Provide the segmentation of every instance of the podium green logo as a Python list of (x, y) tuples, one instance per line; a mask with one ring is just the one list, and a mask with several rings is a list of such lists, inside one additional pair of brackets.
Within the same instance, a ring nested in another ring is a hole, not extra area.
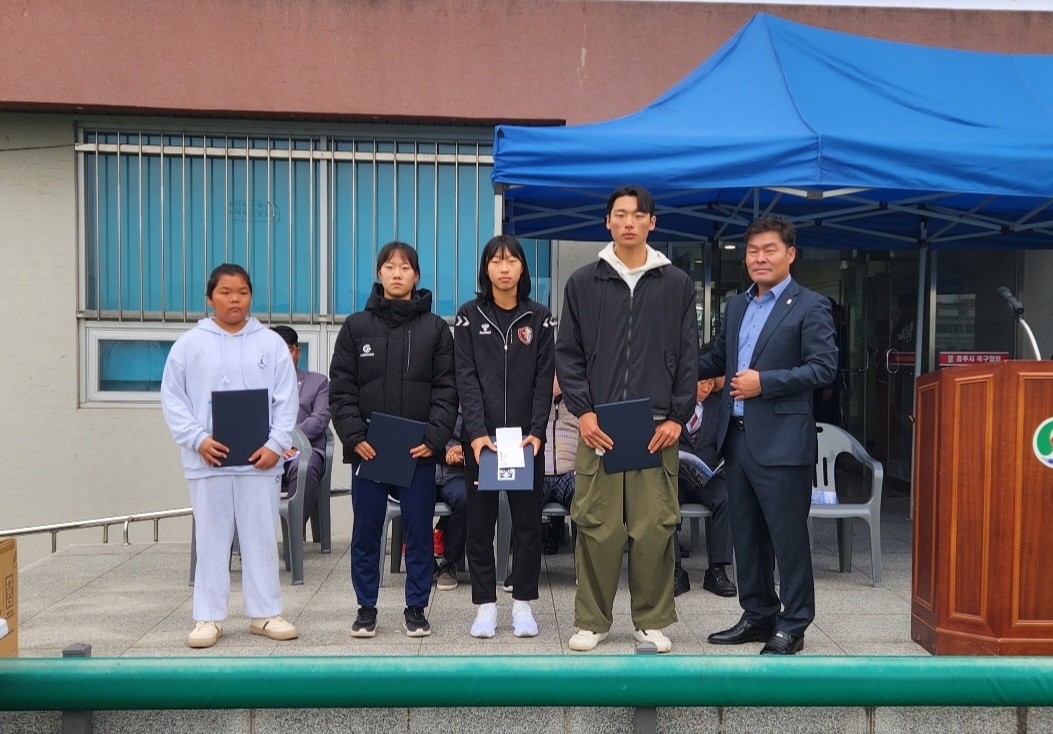
[(1035, 454), (1038, 458), (1045, 466), (1053, 468), (1053, 418), (1048, 418), (1039, 425), (1033, 437), (1033, 449)]

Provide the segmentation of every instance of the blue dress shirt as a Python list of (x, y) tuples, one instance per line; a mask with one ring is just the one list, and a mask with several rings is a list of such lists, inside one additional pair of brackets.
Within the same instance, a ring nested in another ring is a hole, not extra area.
[[(755, 297), (756, 285), (751, 285), (746, 292), (748, 303), (739, 329), (737, 359), (737, 373), (749, 369), (757, 340), (776, 303), (792, 280), (789, 276), (760, 297)], [(733, 416), (742, 417), (744, 413), (744, 401), (735, 399), (732, 412)]]

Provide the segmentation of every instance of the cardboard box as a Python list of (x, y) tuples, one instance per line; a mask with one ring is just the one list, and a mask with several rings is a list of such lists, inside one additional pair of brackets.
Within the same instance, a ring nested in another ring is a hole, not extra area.
[(0, 616), (6, 620), (10, 632), (0, 639), (0, 657), (18, 657), (18, 580), (16, 542), (14, 538), (0, 538)]

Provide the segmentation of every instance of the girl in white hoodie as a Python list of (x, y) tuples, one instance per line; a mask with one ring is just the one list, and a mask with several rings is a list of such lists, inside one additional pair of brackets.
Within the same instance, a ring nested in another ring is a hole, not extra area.
[[(282, 618), (276, 539), (283, 451), (291, 446), (298, 407), (295, 369), (283, 339), (249, 315), (253, 288), (248, 274), (240, 265), (222, 264), (213, 270), (206, 285), (207, 304), (215, 311), (176, 341), (166, 361), (161, 388), (163, 414), (175, 441), (182, 447), (182, 464), (187, 479), (196, 529), (197, 556), (193, 605), (195, 627), (187, 638), (190, 648), (210, 647), (222, 636), (230, 595), (229, 557), (236, 529), (243, 560), (243, 601), (245, 614), (251, 618), (250, 632), (280, 641), (298, 637), (296, 628)], [(270, 401), (268, 440), (249, 457), (250, 465), (221, 467), (229, 448), (212, 438), (212, 392), (249, 389), (267, 389)]]

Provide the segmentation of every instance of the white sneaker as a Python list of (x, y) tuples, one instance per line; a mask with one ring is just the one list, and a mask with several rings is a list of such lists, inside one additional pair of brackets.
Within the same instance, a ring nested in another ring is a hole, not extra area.
[(223, 627), (222, 622), (206, 621), (198, 621), (187, 639), (187, 643), (190, 648), (208, 648), (214, 645), (223, 634)]
[(571, 636), (569, 643), (570, 649), (574, 651), (589, 651), (595, 649), (600, 642), (604, 641), (607, 637), (609, 633), (603, 632), (598, 633), (582, 629), (579, 629), (577, 633)]
[(273, 640), (280, 641), (285, 641), (294, 639), (298, 637), (298, 631), (296, 627), (278, 615), (267, 618), (262, 618), (252, 619), (250, 623), (250, 631), (252, 634), (261, 635)]
[(497, 613), (496, 603), (486, 603), (478, 606), (477, 616), (471, 628), (471, 636), (478, 638), (491, 638), (496, 635)]
[(666, 636), (662, 630), (635, 630), (634, 635), (635, 640), (639, 642), (648, 642), (655, 645), (658, 653), (665, 653), (670, 652), (672, 647), (670, 639)]
[(513, 632), (514, 636), (519, 637), (535, 637), (538, 633), (538, 627), (533, 615), (530, 602), (521, 600), (514, 600), (512, 608)]

